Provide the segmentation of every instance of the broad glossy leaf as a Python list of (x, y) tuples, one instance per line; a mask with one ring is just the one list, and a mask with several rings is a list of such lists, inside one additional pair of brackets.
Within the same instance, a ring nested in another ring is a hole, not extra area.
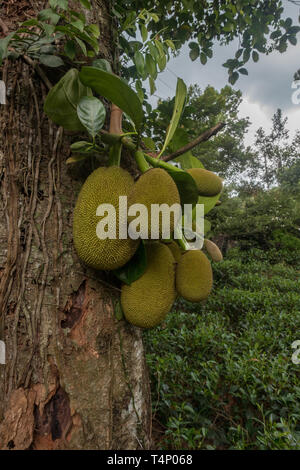
[(203, 164), (201, 163), (199, 159), (192, 155), (193, 154), (189, 151), (174, 160), (175, 161), (180, 163), (182, 168), (184, 169), (197, 168), (204, 168)]
[(113, 271), (116, 277), (126, 284), (129, 285), (141, 277), (144, 273), (147, 267), (147, 257), (144, 243), (141, 242), (135, 254), (131, 260), (124, 266), (118, 269)]
[(187, 89), (185, 84), (182, 79), (178, 78), (177, 83), (175, 100), (173, 113), (170, 124), (168, 128), (164, 144), (159, 156), (160, 157), (163, 153), (167, 147), (173, 136), (178, 126), (181, 115), (184, 108), (186, 98), (187, 94)]
[(122, 80), (118, 77), (112, 74), (94, 67), (90, 67), (84, 66), (79, 75), (81, 82), (85, 85), (90, 87), (100, 95), (111, 101), (129, 115), (135, 124), (137, 128), (140, 128), (143, 120), (143, 111), (141, 103), (136, 93)]
[(77, 115), (77, 105), (83, 96), (91, 96), (91, 90), (82, 84), (78, 76), (78, 71), (75, 69), (70, 69), (55, 86), (51, 89), (46, 98), (44, 105), (44, 110), (48, 117), (55, 123), (64, 127), (65, 129), (73, 131), (79, 131), (84, 130), (84, 126), (81, 123)]
[(79, 119), (90, 135), (94, 138), (103, 126), (105, 121), (106, 113), (105, 108), (103, 104), (98, 98), (94, 97), (86, 97), (88, 96), (82, 98), (77, 106), (77, 114)]

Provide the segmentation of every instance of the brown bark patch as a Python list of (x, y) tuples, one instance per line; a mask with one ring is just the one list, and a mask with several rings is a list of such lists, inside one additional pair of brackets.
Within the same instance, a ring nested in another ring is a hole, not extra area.
[(65, 319), (61, 321), (61, 327), (70, 329), (74, 327), (80, 320), (83, 314), (83, 309), (86, 291), (86, 281), (84, 281), (80, 286), (77, 291), (70, 296), (64, 309), (64, 313), (66, 317)]
[(22, 387), (13, 391), (11, 395), (8, 408), (5, 414), (4, 419), (0, 426), (0, 450), (10, 450), (15, 448), (19, 450), (26, 450), (31, 444), (33, 436), (34, 422), (34, 417), (33, 412), (36, 392), (32, 389), (28, 390), (24, 390)]
[(66, 436), (72, 424), (70, 405), (68, 396), (61, 386), (59, 387), (55, 394), (45, 406), (42, 415), (40, 412), (38, 407), (35, 407), (34, 412), (35, 428), (33, 446), (34, 449), (54, 449), (63, 447)]

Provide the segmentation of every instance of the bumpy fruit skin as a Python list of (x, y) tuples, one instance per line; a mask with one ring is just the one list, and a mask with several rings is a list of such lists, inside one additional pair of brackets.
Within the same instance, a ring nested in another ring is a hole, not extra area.
[(172, 253), (176, 263), (178, 263), (182, 255), (182, 251), (177, 243), (173, 240), (169, 242), (165, 242), (166, 246), (169, 248)]
[(192, 250), (183, 254), (177, 266), (176, 273), (176, 289), (179, 295), (183, 297), (183, 298), (192, 302), (198, 302), (206, 299), (209, 295), (211, 291), (213, 283), (213, 277), (211, 265), (205, 254), (199, 250)]
[[(79, 194), (74, 211), (73, 222), (73, 239), (76, 251), (80, 259), (87, 265), (98, 270), (114, 270), (124, 265), (131, 259), (139, 245), (139, 241), (129, 239), (107, 239), (103, 240), (99, 239), (96, 233), (96, 228), (98, 223), (101, 219), (96, 214), (97, 207), (103, 203), (107, 203), (111, 204), (115, 207), (117, 219), (116, 233), (118, 238), (119, 226), (119, 196), (128, 196), (134, 184), (133, 179), (129, 173), (123, 169), (116, 166), (110, 167), (101, 167), (95, 170), (87, 179), (83, 185)], [(121, 223), (127, 224), (126, 220), (122, 220)]]
[(213, 172), (200, 168), (192, 168), (186, 171), (192, 176), (195, 181), (200, 195), (210, 197), (214, 196), (220, 193), (222, 189), (223, 185), (221, 178)]
[[(132, 191), (129, 196), (128, 201), (128, 207), (135, 203), (143, 204), (147, 207), (148, 213), (148, 230), (141, 233), (141, 239), (151, 239), (151, 204), (166, 204), (170, 207), (175, 203), (180, 204), (180, 196), (176, 184), (169, 174), (165, 170), (158, 168), (147, 170), (142, 176), (141, 176), (135, 184)], [(174, 229), (174, 212), (171, 213), (170, 236)], [(158, 238), (162, 239), (162, 229), (161, 216), (158, 230), (159, 234)], [(129, 217), (130, 222), (136, 217)]]
[(145, 273), (137, 280), (130, 285), (123, 285), (121, 295), (121, 303), (124, 314), (128, 322), (136, 326), (143, 328), (151, 328), (160, 324), (164, 319), (171, 308), (176, 296), (175, 285), (175, 263), (173, 255), (167, 246), (158, 242), (154, 242), (146, 245), (148, 264)]
[(214, 262), (220, 262), (223, 260), (223, 256), (221, 251), (217, 245), (213, 242), (211, 240), (205, 239), (204, 242), (204, 246), (206, 250), (211, 257)]

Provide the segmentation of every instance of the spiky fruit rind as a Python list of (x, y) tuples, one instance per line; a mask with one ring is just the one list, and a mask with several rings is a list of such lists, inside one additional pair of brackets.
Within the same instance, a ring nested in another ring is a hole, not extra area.
[[(135, 184), (128, 198), (128, 205), (129, 207), (134, 204), (143, 204), (147, 208), (148, 214), (148, 220), (147, 229), (141, 233), (141, 238), (146, 239), (151, 239), (151, 229), (154, 222), (151, 217), (151, 205), (156, 204), (160, 205), (162, 204), (166, 204), (170, 207), (174, 204), (180, 205), (180, 196), (176, 184), (170, 175), (164, 170), (160, 168), (155, 168), (147, 171), (141, 176)], [(171, 236), (176, 222), (173, 211), (171, 212), (170, 222), (170, 234)], [(161, 239), (163, 235), (162, 232), (162, 228), (161, 217), (160, 219), (158, 234), (158, 238)], [(129, 218), (130, 222), (134, 218)]]
[(136, 326), (143, 328), (151, 328), (160, 324), (164, 319), (171, 308), (176, 296), (175, 285), (175, 263), (173, 255), (167, 246), (158, 242), (147, 244), (146, 248), (148, 264), (145, 273), (137, 280), (130, 285), (123, 285), (121, 295), (121, 303), (124, 314), (128, 322)]
[(182, 255), (182, 251), (178, 244), (173, 240), (169, 242), (165, 242), (166, 246), (169, 248), (172, 253), (176, 263), (178, 263)]
[(192, 168), (186, 171), (192, 176), (196, 183), (198, 189), (199, 195), (210, 197), (218, 195), (222, 190), (223, 185), (222, 180), (219, 176), (212, 172), (208, 170), (201, 168)]
[[(110, 167), (101, 167), (95, 170), (87, 179), (83, 185), (79, 194), (74, 211), (73, 222), (73, 239), (76, 251), (80, 259), (88, 266), (98, 270), (113, 270), (123, 266), (132, 258), (139, 244), (139, 241), (129, 239), (118, 239), (119, 227), (119, 196), (128, 196), (134, 184), (133, 179), (129, 173), (123, 169), (116, 166)], [(115, 207), (116, 213), (116, 239), (108, 239), (103, 240), (98, 238), (96, 231), (97, 224), (101, 219), (96, 213), (98, 206), (103, 203), (110, 204)], [(121, 217), (121, 223), (127, 226), (127, 222), (125, 218)]]
[(176, 273), (176, 289), (179, 295), (183, 297), (183, 298), (192, 302), (198, 302), (206, 299), (209, 295), (212, 289), (213, 281), (213, 276), (210, 262), (205, 254), (199, 250), (192, 250), (183, 254), (177, 266)]
[(204, 241), (204, 245), (205, 249), (211, 257), (214, 262), (220, 262), (223, 260), (223, 256), (221, 251), (217, 245), (213, 242), (211, 240), (205, 239)]

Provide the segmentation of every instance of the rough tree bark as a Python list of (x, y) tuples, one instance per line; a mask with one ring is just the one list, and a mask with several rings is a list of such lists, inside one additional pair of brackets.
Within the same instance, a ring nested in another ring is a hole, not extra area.
[[(72, 240), (72, 213), (81, 182), (71, 177), (65, 165), (71, 137), (51, 123), (41, 109), (48, 90), (30, 66), (20, 60), (13, 63), (6, 62), (2, 68), (2, 77), (7, 87), (7, 105), (0, 105), (0, 172), (1, 178), (0, 223), (0, 302), (1, 322), (0, 338), (5, 340), (7, 351), (6, 366), (0, 365), (0, 449), (147, 449), (150, 444), (150, 402), (149, 385), (140, 330), (115, 319), (113, 305), (119, 291), (105, 285), (98, 274), (81, 265), (74, 251)], [(101, 35), (101, 56), (113, 62), (114, 52), (113, 29), (108, 0), (93, 1), (93, 19), (99, 20)], [(33, 15), (43, 6), (41, 2), (3, 2), (2, 18), (11, 30), (13, 26), (12, 17), (17, 22)], [(9, 11), (17, 4), (22, 7), (19, 11)]]

